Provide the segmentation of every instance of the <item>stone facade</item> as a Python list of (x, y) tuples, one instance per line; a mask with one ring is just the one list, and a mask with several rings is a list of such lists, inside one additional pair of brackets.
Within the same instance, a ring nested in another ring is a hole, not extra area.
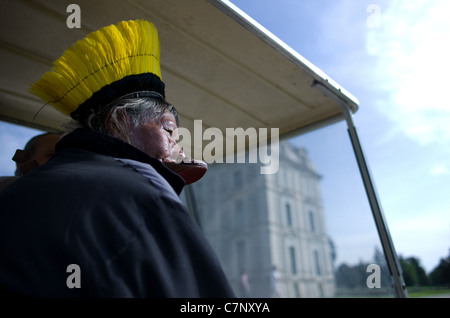
[[(203, 178), (183, 192), (182, 199), (191, 204), (198, 222), (219, 258), (232, 285), (239, 296), (245, 296), (241, 291), (240, 281), (241, 273), (245, 270), (248, 274), (252, 297), (334, 297), (335, 290), (331, 248), (325, 226), (320, 186), (321, 177), (317, 172), (304, 149), (297, 148), (286, 142), (280, 142), (279, 169), (276, 174), (260, 174), (261, 163), (234, 163), (212, 164)], [(280, 278), (278, 282), (278, 292), (275, 296), (271, 290), (271, 273), (274, 265)]]

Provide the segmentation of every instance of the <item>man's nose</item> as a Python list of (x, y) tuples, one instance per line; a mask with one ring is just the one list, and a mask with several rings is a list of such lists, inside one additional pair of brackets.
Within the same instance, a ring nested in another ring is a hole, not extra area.
[(174, 146), (172, 148), (171, 157), (177, 162), (181, 162), (185, 157), (184, 151), (183, 151), (182, 147), (179, 146), (178, 143), (175, 142)]

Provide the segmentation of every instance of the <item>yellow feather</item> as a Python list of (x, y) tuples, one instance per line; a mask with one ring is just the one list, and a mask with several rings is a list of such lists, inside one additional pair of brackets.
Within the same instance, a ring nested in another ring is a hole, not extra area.
[(87, 35), (84, 39), (78, 41), (66, 50), (60, 58), (54, 62), (52, 70), (46, 73), (35, 83), (30, 86), (30, 92), (39, 97), (60, 111), (68, 115), (80, 105), (103, 87), (130, 75), (146, 73), (153, 73), (161, 78), (160, 59), (160, 43), (157, 30), (151, 22), (144, 20), (121, 21), (117, 24), (104, 27)]

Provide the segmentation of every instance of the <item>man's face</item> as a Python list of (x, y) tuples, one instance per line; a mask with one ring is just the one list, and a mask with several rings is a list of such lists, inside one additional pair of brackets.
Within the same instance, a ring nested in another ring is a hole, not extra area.
[(131, 143), (137, 148), (151, 156), (162, 161), (174, 161), (172, 154), (180, 152), (180, 149), (176, 142), (178, 139), (177, 125), (174, 117), (171, 112), (166, 112), (162, 117), (159, 122), (155, 123), (149, 121), (143, 125), (137, 128), (131, 128), (132, 131), (130, 137)]

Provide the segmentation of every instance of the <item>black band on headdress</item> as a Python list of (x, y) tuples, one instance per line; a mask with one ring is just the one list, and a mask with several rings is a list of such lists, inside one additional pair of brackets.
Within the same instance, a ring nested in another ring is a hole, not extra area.
[(103, 87), (92, 95), (89, 99), (84, 102), (74, 111), (70, 114), (73, 119), (81, 121), (89, 116), (92, 112), (92, 110), (98, 110), (104, 107), (113, 101), (125, 95), (131, 94), (142, 91), (153, 91), (161, 94), (164, 99), (165, 97), (165, 85), (158, 76), (152, 73), (142, 73), (144, 74), (130, 75)]

